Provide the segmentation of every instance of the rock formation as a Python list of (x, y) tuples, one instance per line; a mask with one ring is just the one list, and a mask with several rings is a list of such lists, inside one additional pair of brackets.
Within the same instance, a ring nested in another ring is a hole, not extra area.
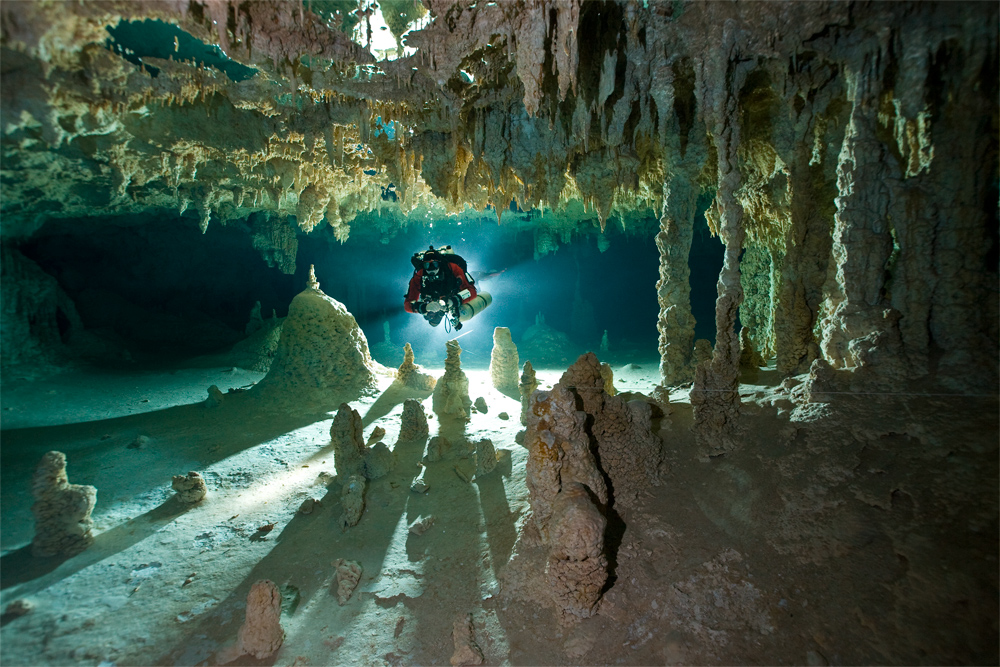
[(327, 405), (333, 400), (352, 400), (375, 389), (374, 364), (370, 356), (366, 339), (354, 318), (341, 303), (323, 293), (313, 276), (313, 282), (292, 300), (287, 317), (283, 324), (278, 349), (267, 375), (253, 388), (254, 394), (272, 400), (295, 403), (300, 402)]
[(282, 598), (278, 588), (271, 580), (260, 580), (253, 584), (247, 598), (244, 624), (240, 628), (238, 637), (240, 653), (262, 659), (272, 655), (282, 646), (284, 634), (280, 621)]
[(452, 634), (455, 650), (449, 664), (456, 666), (463, 665), (481, 665), (485, 661), (481, 650), (475, 641), (471, 614), (462, 614), (454, 621)]
[(530, 361), (525, 361), (518, 388), (521, 402), (521, 413), (520, 418), (521, 424), (527, 426), (528, 412), (530, 405), (531, 394), (538, 388), (539, 384), (536, 379), (535, 373)]
[(31, 551), (34, 556), (73, 556), (87, 549), (95, 540), (91, 533), (93, 522), (90, 516), (95, 504), (97, 488), (87, 485), (69, 484), (66, 472), (66, 457), (62, 452), (52, 451), (44, 455), (38, 465), (32, 481), (32, 494), (35, 500), (31, 510), (35, 520), (35, 531)]
[(3, 615), (10, 618), (17, 618), (29, 614), (34, 610), (35, 606), (30, 600), (19, 598), (11, 602), (4, 608)]
[(601, 469), (607, 474), (612, 485), (614, 498), (625, 507), (630, 506), (641, 491), (658, 482), (658, 470), (663, 459), (662, 444), (659, 438), (651, 432), (651, 406), (644, 400), (626, 401), (624, 397), (613, 396), (606, 389), (610, 385), (609, 366), (601, 363), (593, 353), (587, 353), (579, 358), (564, 374), (557, 385), (568, 389), (579, 398), (579, 404), (590, 417), (588, 431), (596, 443)]
[(488, 414), (488, 406), (485, 400), (485, 398), (480, 396), (473, 402), (473, 406), (478, 413), (484, 414)]
[(549, 550), (547, 570), (550, 591), (565, 623), (592, 615), (607, 576), (604, 534), (607, 513), (615, 506), (625, 509), (635, 507), (638, 496), (658, 481), (658, 471), (663, 459), (662, 443), (651, 431), (652, 407), (648, 401), (639, 398), (627, 401), (625, 396), (613, 396), (605, 391), (606, 369), (593, 353), (584, 354), (569, 368), (552, 390), (533, 392), (524, 443), (528, 450), (526, 469), (532, 515), (542, 542)]
[(207, 491), (207, 487), (204, 479), (198, 472), (190, 471), (187, 476), (183, 475), (175, 475), (172, 479), (172, 487), (177, 493), (177, 497), (179, 501), (185, 504), (192, 504), (200, 501), (205, 498)]
[(223, 392), (219, 389), (217, 385), (212, 385), (207, 389), (208, 396), (203, 403), (206, 407), (217, 407), (222, 404), (225, 399)]
[(438, 381), (434, 389), (432, 404), (433, 410), (440, 420), (461, 421), (468, 421), (471, 416), (471, 407), (472, 403), (468, 391), (468, 378), (462, 370), (460, 360), (461, 348), (457, 340), (448, 340), (447, 345), (447, 354), (444, 374)]
[(366, 486), (365, 477), (359, 474), (349, 476), (343, 486), (341, 493), (342, 514), (340, 518), (340, 525), (343, 530), (355, 526), (359, 522), (364, 510), (364, 494)]
[(490, 439), (483, 439), (475, 442), (476, 464), (476, 474), (477, 478), (493, 471), (498, 462), (496, 449)]
[(564, 484), (574, 480), (588, 487), (604, 506), (608, 501), (607, 487), (590, 447), (590, 439), (586, 429), (586, 412), (576, 410), (576, 396), (562, 385), (558, 384), (550, 391), (537, 391), (532, 396), (525, 442), (529, 457), (526, 465), (527, 485), (529, 491), (533, 518), (544, 539), (548, 534), (548, 526), (556, 496)]
[(370, 480), (377, 479), (384, 476), (390, 472), (395, 464), (395, 459), (393, 454), (384, 442), (378, 442), (366, 452), (363, 465), (365, 477)]
[(365, 456), (367, 451), (363, 437), (363, 426), (360, 414), (346, 403), (342, 403), (339, 408), (331, 426), (330, 434), (334, 455), (335, 468), (338, 476), (346, 477), (359, 471), (363, 468)]
[(554, 502), (549, 534), (551, 547), (546, 567), (546, 575), (555, 603), (562, 613), (561, 620), (565, 623), (591, 616), (599, 600), (608, 575), (608, 563), (604, 553), (606, 519), (592, 502), (587, 489), (577, 482), (569, 482), (563, 485)]
[(320, 504), (320, 501), (314, 498), (310, 497), (304, 500), (299, 507), (298, 512), (303, 515), (310, 515), (315, 510), (316, 506)]
[(518, 370), (520, 366), (517, 349), (512, 340), (509, 328), (505, 327), (495, 327), (493, 337), (494, 344), (491, 355), (490, 373), (493, 386), (500, 392), (514, 397), (518, 397)]
[(429, 431), (427, 420), (422, 403), (415, 399), (406, 399), (404, 402), (399, 436), (398, 438), (399, 442), (409, 443), (423, 440), (427, 438)]
[(370, 447), (374, 443), (379, 442), (385, 436), (386, 432), (384, 428), (380, 426), (376, 426), (369, 435), (367, 439), (366, 445)]
[(421, 535), (431, 528), (435, 521), (435, 517), (432, 515), (418, 517), (408, 528), (408, 532), (415, 535)]
[(359, 562), (343, 559), (332, 562), (336, 569), (335, 574), (335, 579), (337, 586), (338, 603), (342, 606), (348, 602), (359, 582), (362, 572), (362, 568)]
[(438, 435), (431, 438), (427, 444), (427, 452), (425, 458), (426, 462), (435, 462), (441, 460), (447, 456), (452, 452), (452, 443), (444, 436)]
[(402, 363), (397, 370), (394, 384), (419, 391), (430, 391), (434, 389), (437, 381), (434, 377), (422, 372), (419, 367), (414, 362), (414, 355), (410, 343), (404, 344), (404, 358)]

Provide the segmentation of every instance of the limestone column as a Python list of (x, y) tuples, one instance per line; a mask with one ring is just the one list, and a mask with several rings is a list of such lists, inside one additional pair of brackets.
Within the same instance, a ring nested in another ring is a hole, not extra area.
[(693, 374), (690, 364), (691, 352), (693, 348), (695, 320), (691, 312), (689, 259), (698, 191), (693, 174), (684, 171), (673, 176), (664, 186), (664, 201), (659, 232), (656, 236), (656, 244), (660, 254), (660, 277), (656, 286), (660, 311), (657, 327), (659, 334), (660, 372), (662, 384), (667, 385), (691, 381)]
[(819, 344), (813, 331), (824, 296), (823, 289), (831, 259), (831, 233), (834, 213), (833, 200), (835, 193), (832, 183), (826, 183), (823, 164), (813, 164), (812, 147), (804, 144), (797, 147), (790, 172), (792, 194), (791, 207), (791, 224), (776, 282), (775, 317), (774, 325), (776, 364), (777, 371), (784, 375), (804, 373), (819, 355)]
[(713, 79), (720, 90), (712, 114), (714, 121), (713, 134), (718, 156), (718, 186), (716, 202), (721, 239), (725, 245), (724, 263), (719, 276), (716, 309), (716, 341), (711, 362), (701, 364), (696, 368), (691, 400), (694, 411), (694, 432), (700, 448), (712, 456), (735, 449), (740, 402), (738, 389), (739, 381), (740, 338), (735, 326), (739, 307), (743, 299), (739, 262), (745, 236), (743, 209), (736, 196), (741, 183), (738, 158), (740, 139), (740, 115), (738, 105), (738, 95), (752, 64), (738, 61), (735, 45), (735, 25), (728, 20), (723, 32), (724, 60), (714, 63), (716, 71)]
[(834, 223), (832, 254), (836, 267), (834, 292), (830, 296), (831, 313), (823, 320), (821, 346), (824, 358), (836, 369), (877, 368), (885, 380), (901, 380), (905, 376), (897, 323), (899, 312), (890, 309), (885, 297), (887, 267), (894, 246), (890, 227), (890, 190), (901, 175), (898, 167), (887, 153), (887, 147), (877, 137), (879, 84), (872, 72), (859, 73), (847, 70), (848, 96), (852, 106), (838, 163), (836, 208)]

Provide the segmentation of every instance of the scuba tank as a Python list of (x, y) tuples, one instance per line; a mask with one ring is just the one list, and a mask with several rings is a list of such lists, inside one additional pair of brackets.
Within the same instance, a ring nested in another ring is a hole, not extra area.
[(459, 321), (463, 322), (467, 321), (482, 311), (491, 304), (492, 298), (490, 294), (486, 292), (479, 292), (476, 297), (464, 304), (459, 308)]

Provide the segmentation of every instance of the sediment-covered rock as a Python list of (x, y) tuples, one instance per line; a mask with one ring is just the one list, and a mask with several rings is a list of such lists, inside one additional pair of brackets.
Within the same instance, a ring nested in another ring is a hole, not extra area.
[(444, 436), (439, 435), (431, 438), (427, 444), (427, 452), (425, 457), (428, 462), (433, 462), (441, 460), (451, 454), (452, 450), (452, 443)]

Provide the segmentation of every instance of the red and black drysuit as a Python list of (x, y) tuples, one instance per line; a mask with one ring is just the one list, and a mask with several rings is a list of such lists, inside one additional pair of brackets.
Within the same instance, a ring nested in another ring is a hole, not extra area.
[(434, 277), (427, 275), (423, 268), (416, 269), (411, 278), (407, 293), (404, 298), (404, 309), (410, 313), (425, 314), (427, 302), (442, 299), (456, 315), (461, 305), (470, 301), (478, 295), (474, 286), (467, 278), (465, 272), (458, 264), (445, 260), (441, 260), (439, 273)]

